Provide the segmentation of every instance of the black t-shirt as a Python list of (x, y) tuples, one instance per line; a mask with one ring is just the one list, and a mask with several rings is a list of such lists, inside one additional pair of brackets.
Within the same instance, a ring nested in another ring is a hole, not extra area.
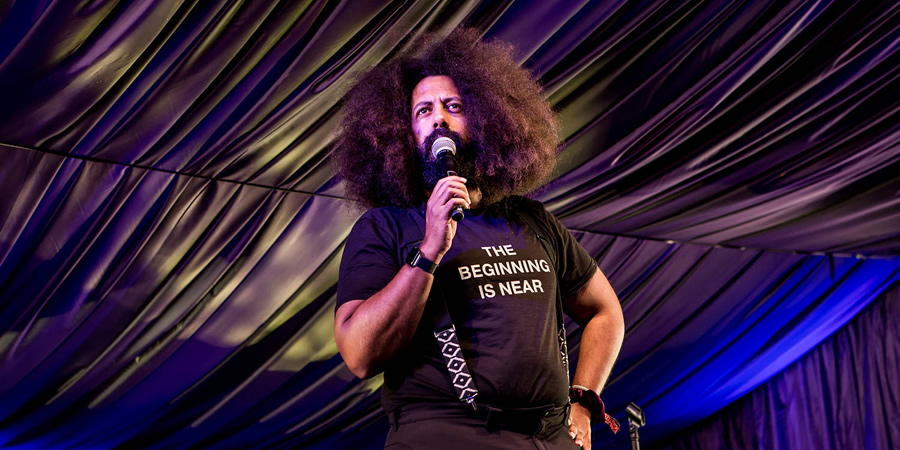
[[(531, 228), (494, 216), (467, 210), (466, 219), (460, 222), (451, 248), (442, 260), (424, 313), (411, 344), (384, 370), (383, 407), (388, 411), (410, 403), (458, 401), (433, 333), (439, 320), (437, 302), (445, 301), (459, 338), (463, 354), (479, 392), (478, 402), (510, 408), (566, 404), (568, 390), (566, 374), (560, 361), (556, 317), (556, 285), (558, 280), (562, 299), (573, 294), (589, 281), (596, 269), (594, 261), (561, 223), (536, 202), (526, 201), (535, 219), (543, 221), (554, 234), (549, 237), (558, 254), (555, 262), (549, 257)], [(366, 299), (386, 286), (400, 269), (409, 251), (421, 244), (425, 222), (423, 210), (390, 208), (371, 209), (358, 220), (348, 238), (340, 268), (337, 297), (337, 307), (350, 300)]]

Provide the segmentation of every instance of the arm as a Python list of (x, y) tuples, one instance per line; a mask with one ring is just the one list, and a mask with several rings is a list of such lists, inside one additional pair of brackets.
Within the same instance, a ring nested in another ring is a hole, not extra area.
[[(384, 364), (392, 359), (409, 344), (421, 319), (434, 277), (423, 270), (404, 265), (389, 283), (377, 293), (366, 299), (348, 301), (339, 307), (336, 313), (334, 331), (338, 349), (350, 370), (359, 378), (369, 378), (382, 371)], [(426, 225), (425, 234), (420, 251), (426, 258), (438, 263), (449, 248), (456, 230), (456, 222), (450, 220), (450, 213), (455, 206), (469, 207), (469, 197), (464, 184), (465, 180), (459, 177), (447, 177), (438, 182), (426, 205)]]
[[(565, 311), (579, 324), (583, 324), (583, 328), (577, 368), (572, 383), (589, 388), (599, 393), (605, 384), (622, 344), (624, 333), (624, 322), (620, 303), (607, 279), (598, 268), (590, 281), (574, 295), (564, 300)], [(591, 431), (590, 422), (591, 412), (585, 407), (577, 403), (572, 405), (570, 420), (570, 435), (576, 440), (576, 444), (586, 449), (591, 449)]]

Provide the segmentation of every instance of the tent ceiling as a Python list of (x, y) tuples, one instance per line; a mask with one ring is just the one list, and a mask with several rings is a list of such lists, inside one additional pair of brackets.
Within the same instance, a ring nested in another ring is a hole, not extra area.
[[(169, 1), (81, 4), (59, 1), (8, 3), (0, 7), (0, 358), (0, 444), (109, 446), (152, 441), (162, 446), (370, 444), (383, 436), (377, 379), (357, 381), (342, 364), (331, 335), (335, 284), (342, 243), (359, 212), (346, 203), (328, 159), (341, 95), (355, 75), (403, 48), (418, 34), (469, 24), (515, 45), (521, 62), (539, 77), (562, 120), (564, 143), (554, 181), (535, 195), (562, 219), (608, 274), (622, 301), (627, 325), (626, 342), (605, 396), (614, 413), (633, 400), (648, 409), (648, 438), (659, 438), (721, 408), (784, 368), (843, 324), (900, 277), (900, 10), (895, 2), (590, 2)], [(578, 348), (578, 329), (570, 325), (572, 347)]]

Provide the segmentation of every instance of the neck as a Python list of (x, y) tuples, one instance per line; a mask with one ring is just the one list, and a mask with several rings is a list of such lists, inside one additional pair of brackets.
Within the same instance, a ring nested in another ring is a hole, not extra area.
[(469, 190), (469, 195), (471, 203), (471, 210), (479, 207), (481, 203), (482, 195), (480, 190), (477, 186)]

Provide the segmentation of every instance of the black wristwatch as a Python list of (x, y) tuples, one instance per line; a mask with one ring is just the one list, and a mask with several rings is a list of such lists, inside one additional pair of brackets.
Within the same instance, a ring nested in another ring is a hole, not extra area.
[(418, 247), (414, 247), (410, 252), (407, 257), (406, 263), (411, 266), (419, 268), (433, 275), (439, 265), (428, 259), (423, 255)]

